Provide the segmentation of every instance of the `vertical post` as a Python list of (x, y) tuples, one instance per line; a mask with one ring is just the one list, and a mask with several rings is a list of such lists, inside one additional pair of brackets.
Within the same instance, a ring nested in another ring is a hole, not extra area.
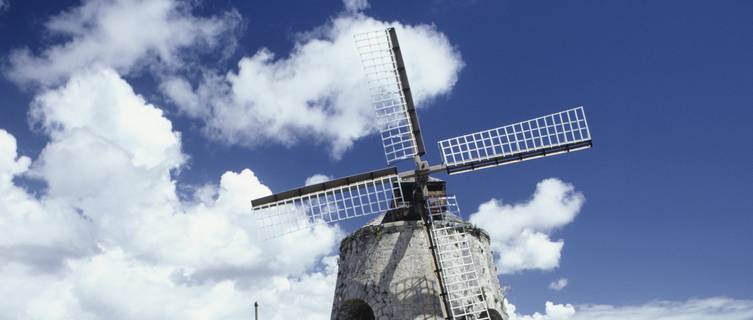
[(254, 319), (257, 320), (258, 320), (258, 302), (255, 301), (254, 304)]
[(391, 44), (391, 48), (394, 56), (400, 85), (402, 90), (402, 93), (412, 129), (412, 135), (415, 141), (417, 155), (421, 156), (425, 154), (425, 149), (415, 108), (414, 102), (412, 96), (402, 55), (398, 41), (395, 29), (391, 27), (387, 29), (387, 31)]

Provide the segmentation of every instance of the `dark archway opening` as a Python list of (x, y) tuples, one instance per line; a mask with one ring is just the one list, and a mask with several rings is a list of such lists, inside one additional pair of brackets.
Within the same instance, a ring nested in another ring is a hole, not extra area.
[(358, 299), (352, 299), (344, 302), (340, 308), (336, 320), (374, 320), (375, 318), (374, 313), (372, 309), (365, 301)]
[(499, 312), (494, 309), (489, 308), (488, 310), (489, 312), (489, 316), (491, 320), (504, 320)]

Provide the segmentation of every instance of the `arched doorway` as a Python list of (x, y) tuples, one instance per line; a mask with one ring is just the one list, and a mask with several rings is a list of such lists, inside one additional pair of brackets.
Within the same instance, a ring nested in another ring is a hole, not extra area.
[(504, 320), (499, 312), (494, 309), (489, 308), (488, 310), (490, 319), (493, 320)]
[(374, 320), (375, 318), (374, 313), (372, 309), (365, 301), (358, 299), (352, 299), (344, 302), (341, 306), (337, 316), (336, 320)]

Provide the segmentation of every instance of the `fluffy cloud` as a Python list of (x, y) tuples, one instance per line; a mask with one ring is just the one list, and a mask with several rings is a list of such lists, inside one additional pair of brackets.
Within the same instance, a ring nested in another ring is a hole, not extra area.
[[(0, 319), (208, 319), (249, 317), (253, 299), (260, 302), (265, 319), (328, 319), (337, 272), (336, 257), (330, 256), (340, 235), (339, 229), (323, 225), (271, 241), (258, 241), (248, 201), (271, 192), (250, 169), (225, 173), (214, 183), (199, 188), (192, 199), (180, 200), (174, 175), (189, 159), (181, 150), (181, 137), (160, 109), (137, 94), (121, 76), (145, 68), (173, 70), (184, 67), (186, 48), (216, 47), (240, 20), (235, 13), (205, 18), (191, 16), (191, 2), (122, 0), (115, 1), (89, 0), (82, 5), (52, 18), (47, 24), (47, 30), (68, 40), (34, 54), (30, 49), (13, 52), (6, 75), (20, 84), (37, 84), (45, 88), (33, 101), (29, 118), (50, 140), (36, 160), (18, 154), (17, 142), (13, 136), (0, 128), (0, 256)], [(204, 120), (208, 135), (225, 142), (249, 145), (270, 141), (289, 145), (312, 136), (329, 144), (335, 156), (345, 151), (355, 140), (371, 132), (372, 112), (363, 89), (360, 63), (356, 60), (351, 35), (356, 32), (383, 28), (388, 24), (362, 15), (367, 1), (347, 0), (345, 12), (320, 28), (299, 36), (292, 55), (279, 59), (266, 49), (240, 60), (238, 70), (223, 74), (208, 71), (196, 86), (182, 77), (167, 77), (161, 88), (187, 116)], [(572, 221), (582, 205), (584, 197), (557, 179), (542, 180), (530, 202), (510, 206), (494, 200), (482, 205), (472, 221), (491, 231), (502, 272), (511, 272), (530, 268), (549, 269), (557, 266), (563, 242), (550, 240), (550, 233)], [(545, 314), (516, 315), (517, 319), (692, 319), (703, 318), (750, 319), (753, 315), (752, 301), (718, 298), (675, 302), (657, 302), (636, 306), (546, 304)], [(420, 104), (450, 92), (463, 62), (448, 40), (432, 26), (392, 24), (399, 30), (416, 99)], [(30, 193), (16, 179), (39, 179), (47, 188)]]
[[(15, 138), (0, 129), (0, 231), (4, 236), (0, 242), (0, 281), (4, 284), (0, 291), (0, 313), (11, 318), (45, 319), (64, 318), (88, 319), (241, 318), (248, 316), (250, 299), (257, 299), (265, 308), (265, 316), (272, 319), (288, 319), (291, 311), (281, 307), (284, 302), (301, 301), (298, 311), (311, 314), (310, 319), (328, 318), (336, 274), (336, 258), (325, 256), (333, 251), (339, 236), (338, 229), (324, 225), (269, 241), (258, 241), (254, 216), (249, 211), (250, 199), (270, 194), (270, 190), (257, 179), (251, 170), (223, 173), (218, 185), (202, 197), (183, 202), (179, 200), (173, 175), (187, 160), (181, 149), (180, 135), (157, 107), (146, 102), (112, 69), (92, 69), (75, 74), (64, 86), (39, 94), (32, 104), (31, 119), (51, 140), (35, 161), (18, 155)], [(20, 175), (42, 180), (49, 186), (41, 196), (33, 196), (12, 180)]]
[(50, 19), (46, 24), (47, 31), (68, 40), (63, 43), (51, 46), (36, 55), (29, 49), (16, 50), (9, 57), (10, 65), (6, 76), (20, 84), (31, 83), (45, 85), (55, 84), (65, 80), (70, 75), (85, 67), (111, 67), (122, 73), (127, 73), (148, 65), (162, 68), (173, 69), (181, 67), (184, 61), (182, 57), (188, 48), (215, 47), (219, 44), (232, 48), (234, 38), (226, 36), (238, 26), (240, 19), (236, 12), (228, 12), (221, 16), (205, 17), (196, 17), (191, 14), (191, 2), (171, 0), (119, 0), (115, 1), (85, 0), (83, 5), (64, 12)]
[(545, 305), (545, 314), (535, 313), (531, 315), (520, 315), (515, 312), (515, 306), (505, 301), (508, 310), (512, 315), (510, 320), (598, 320), (604, 319), (625, 320), (643, 320), (647, 319), (664, 320), (685, 320), (708, 319), (741, 320), (753, 319), (753, 300), (743, 300), (720, 297), (701, 299), (692, 299), (685, 301), (655, 301), (640, 305), (615, 306), (611, 305), (583, 305), (573, 306), (569, 304), (557, 304), (547, 301)]
[(17, 153), (17, 148), (16, 139), (6, 131), (0, 129), (0, 186), (5, 186), (11, 182), (11, 178), (15, 175), (22, 173), (27, 170), (31, 162), (29, 158), (24, 156), (19, 156)]
[(328, 146), (333, 156), (338, 157), (358, 139), (374, 132), (374, 115), (365, 83), (365, 77), (353, 38), (353, 34), (383, 29), (391, 25), (397, 29), (415, 101), (420, 108), (432, 99), (450, 92), (457, 80), (458, 74), (463, 65), (460, 55), (445, 36), (430, 25), (407, 25), (395, 22), (388, 23), (368, 17), (359, 12), (367, 3), (363, 1), (346, 1), (347, 10), (322, 26), (299, 35), (290, 56), (278, 57), (267, 49), (261, 49), (252, 56), (242, 58), (238, 63), (238, 70), (223, 74), (207, 72), (201, 81), (194, 85), (187, 79), (180, 77), (167, 78), (162, 84), (162, 90), (186, 116), (203, 120), (207, 136), (226, 143), (250, 146), (268, 142), (291, 145), (301, 140), (313, 140)]
[[(250, 299), (257, 300), (266, 319), (292, 319), (302, 312), (307, 315), (301, 319), (328, 319), (337, 271), (333, 256), (325, 259), (326, 269), (294, 277), (276, 276), (272, 279), (244, 289), (231, 280), (186, 284), (175, 280), (175, 268), (164, 264), (149, 264), (133, 258), (118, 249), (102, 253), (87, 259), (71, 260), (63, 274), (32, 274), (20, 267), (0, 267), (1, 295), (0, 308), (3, 312), (0, 319), (246, 319), (251, 315)], [(295, 304), (295, 309), (285, 306)]]
[(505, 300), (504, 302), (508, 312), (511, 316), (510, 320), (564, 320), (571, 319), (576, 313), (575, 308), (569, 304), (556, 304), (549, 301), (545, 302), (545, 314), (541, 314), (537, 312), (531, 315), (520, 315), (516, 313), (516, 307)]
[(34, 270), (52, 272), (59, 268), (65, 258), (83, 256), (96, 252), (97, 248), (92, 241), (92, 230), (90, 224), (78, 216), (75, 208), (57, 199), (37, 199), (21, 188), (14, 184), (13, 178), (26, 173), (31, 162), (28, 157), (18, 156), (15, 137), (0, 128), (0, 230), (4, 236), (0, 238), (0, 266), (16, 263), (21, 263)]
[(558, 266), (562, 248), (564, 244), (564, 240), (551, 240), (550, 235), (553, 231), (564, 226), (573, 221), (583, 205), (585, 198), (581, 193), (575, 191), (574, 186), (553, 178), (539, 182), (531, 199), (527, 202), (516, 204), (505, 204), (495, 198), (479, 206), (479, 211), (470, 216), (470, 222), (482, 227), (489, 232), (492, 240), (491, 246), (497, 256), (498, 270), (502, 273), (514, 273), (518, 271), (529, 269), (537, 269), (548, 270)]
[[(10, 55), (5, 75), (18, 84), (33, 84), (48, 87), (64, 82), (71, 75), (84, 68), (112, 68), (120, 74), (128, 74), (144, 69), (153, 70), (160, 80), (162, 92), (187, 116), (203, 121), (205, 134), (217, 141), (247, 146), (269, 143), (292, 145), (302, 140), (313, 141), (328, 146), (333, 157), (339, 157), (358, 139), (374, 132), (374, 115), (364, 83), (364, 75), (353, 39), (353, 34), (395, 26), (398, 31), (416, 103), (420, 108), (432, 99), (449, 93), (456, 81), (463, 63), (458, 52), (444, 35), (430, 25), (408, 25), (378, 21), (360, 12), (368, 7), (368, 1), (350, 0), (344, 2), (345, 10), (323, 26), (298, 34), (293, 53), (281, 58), (264, 48), (238, 62), (238, 69), (225, 73), (212, 71), (214, 66), (197, 66), (186, 57), (202, 48), (211, 49), (223, 48), (225, 57), (234, 50), (237, 30), (241, 20), (237, 12), (228, 12), (219, 16), (197, 17), (192, 14), (192, 3), (174, 0), (120, 0), (116, 1), (86, 0), (82, 5), (55, 16), (46, 23), (47, 31), (66, 40), (36, 53), (28, 48), (14, 50)], [(186, 78), (176, 70), (204, 70), (202, 79)]]
[(567, 278), (561, 278), (556, 281), (552, 282), (549, 284), (549, 288), (556, 291), (559, 291), (563, 289), (567, 286), (569, 281), (568, 280)]

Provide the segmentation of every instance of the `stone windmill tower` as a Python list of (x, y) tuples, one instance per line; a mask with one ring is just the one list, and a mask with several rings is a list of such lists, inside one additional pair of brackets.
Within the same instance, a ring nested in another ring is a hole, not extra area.
[(592, 144), (583, 108), (579, 107), (513, 124), (444, 140), (438, 142), (443, 164), (431, 165), (422, 159), (425, 149), (396, 33), (393, 28), (355, 36), (372, 94), (388, 164), (411, 159), (415, 162), (415, 170), (400, 172), (394, 167), (341, 178), (272, 195), (252, 201), (257, 225), (268, 237), (275, 237), (320, 223), (330, 223), (367, 215), (379, 215), (374, 220), (345, 238), (340, 245), (340, 265), (332, 313), (332, 319), (508, 319), (502, 304), (503, 299), (489, 247), (489, 237), (486, 232), (463, 221), (460, 217), (456, 198), (446, 193), (445, 182), (429, 176), (434, 173), (445, 172), (455, 174), (589, 148)]
[[(331, 319), (448, 319), (443, 305), (441, 284), (438, 280), (436, 262), (432, 253), (432, 240), (426, 231), (428, 226), (416, 213), (398, 209), (379, 216), (368, 224), (349, 235), (341, 242), (338, 278)], [(432, 178), (427, 184), (428, 196), (432, 198), (448, 198), (445, 204), (452, 213), (446, 213), (445, 218), (464, 230), (467, 246), (456, 252), (456, 256), (467, 256), (476, 271), (477, 280), (487, 306), (490, 320), (507, 319), (502, 302), (503, 298), (489, 246), (489, 236), (485, 231), (462, 221), (457, 215), (455, 199), (446, 195), (444, 182)], [(411, 182), (403, 182), (404, 194), (414, 187)]]

